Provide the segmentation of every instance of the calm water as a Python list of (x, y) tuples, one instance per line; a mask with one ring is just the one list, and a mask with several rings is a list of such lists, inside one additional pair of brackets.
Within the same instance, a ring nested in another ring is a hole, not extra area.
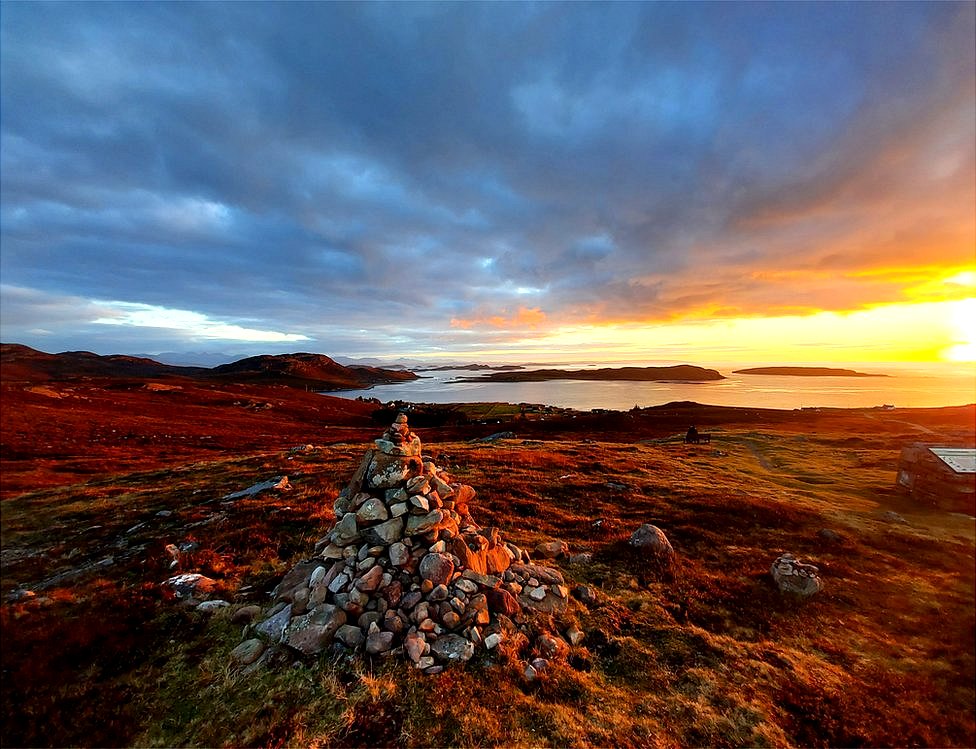
[(889, 404), (899, 407), (932, 407), (960, 405), (976, 402), (976, 367), (965, 364), (940, 369), (902, 368), (842, 365), (862, 372), (881, 373), (891, 376), (871, 378), (771, 376), (733, 374), (732, 369), (755, 365), (716, 367), (728, 379), (703, 383), (657, 382), (613, 382), (560, 380), (529, 383), (459, 383), (451, 380), (472, 375), (466, 371), (426, 372), (423, 379), (405, 383), (329, 394), (352, 398), (360, 396), (376, 398), (384, 402), (395, 400), (432, 403), (483, 402), (535, 403), (585, 410), (599, 408), (626, 410), (636, 405), (643, 407), (664, 404), (673, 401), (691, 401), (712, 405), (785, 409), (812, 407), (860, 408)]

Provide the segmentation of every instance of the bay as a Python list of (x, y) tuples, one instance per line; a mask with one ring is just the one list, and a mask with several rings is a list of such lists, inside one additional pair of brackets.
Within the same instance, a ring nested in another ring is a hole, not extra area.
[[(719, 369), (727, 379), (702, 383), (563, 380), (518, 383), (458, 382), (457, 378), (472, 377), (472, 372), (461, 370), (419, 372), (421, 379), (399, 384), (375, 386), (369, 389), (332, 392), (327, 394), (350, 398), (375, 398), (384, 403), (395, 400), (430, 403), (498, 402), (543, 404), (580, 410), (602, 409), (627, 410), (635, 406), (644, 407), (660, 405), (675, 401), (692, 401), (707, 405), (785, 409), (825, 407), (836, 408), (867, 408), (885, 405), (910, 408), (957, 406), (976, 402), (976, 370), (971, 364), (914, 366), (835, 365), (888, 376), (884, 377), (813, 377), (733, 374), (732, 370), (758, 365), (744, 364)], [(609, 366), (604, 364), (561, 365), (571, 368)]]

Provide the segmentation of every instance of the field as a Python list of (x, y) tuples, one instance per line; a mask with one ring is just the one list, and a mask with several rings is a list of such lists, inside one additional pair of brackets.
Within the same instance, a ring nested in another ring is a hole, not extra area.
[[(244, 604), (267, 605), (270, 591), (293, 564), (308, 556), (333, 521), (332, 503), (382, 426), (371, 419), (372, 406), (281, 388), (91, 381), (31, 388), (5, 383), (3, 409), (2, 590), (27, 589), (2, 603), (4, 746), (957, 746), (976, 745), (974, 518), (919, 506), (894, 490), (900, 446), (915, 441), (973, 445), (974, 408), (797, 412), (712, 408), (682, 404), (621, 414), (550, 414), (473, 406), (467, 424), (415, 429), (438, 464), (479, 492), (471, 514), (525, 549), (559, 538), (590, 560), (556, 561), (571, 582), (595, 587), (596, 603), (574, 602), (555, 627), (580, 626), (586, 638), (530, 684), (522, 674), (533, 643), (513, 636), (503, 649), (433, 676), (423, 676), (401, 659), (291, 658), (251, 674), (230, 668), (229, 653), (242, 639), (233, 611)], [(159, 583), (180, 571), (208, 574), (232, 606), (210, 615), (188, 609), (165, 594)], [(826, 589), (805, 602), (779, 593), (769, 574), (770, 563), (785, 550), (819, 567)], [(679, 556), (673, 580), (657, 577), (626, 544), (631, 532), (647, 521), (664, 530)], [(228, 501), (225, 495), (278, 475), (288, 475), (291, 488)], [(709, 444), (687, 445), (680, 439), (691, 422), (713, 435)], [(513, 438), (473, 443), (469, 439), (511, 430)], [(175, 565), (167, 544), (182, 546)]]

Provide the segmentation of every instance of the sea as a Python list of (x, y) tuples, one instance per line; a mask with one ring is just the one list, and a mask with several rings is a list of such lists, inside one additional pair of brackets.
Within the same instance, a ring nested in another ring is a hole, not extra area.
[[(476, 377), (480, 373), (466, 370), (418, 371), (420, 379), (403, 383), (375, 386), (368, 389), (331, 392), (327, 394), (350, 398), (374, 398), (384, 403), (396, 400), (419, 403), (452, 403), (495, 402), (540, 404), (586, 411), (596, 409), (628, 410), (634, 407), (650, 407), (676, 401), (691, 401), (707, 405), (783, 409), (896, 407), (901, 408), (923, 408), (965, 405), (976, 402), (976, 364), (904, 365), (836, 364), (831, 365), (866, 373), (888, 375), (883, 377), (842, 377), (735, 374), (733, 370), (763, 365), (749, 364), (709, 367), (717, 369), (727, 379), (707, 382), (651, 382), (564, 380), (516, 383), (480, 382), (460, 382), (460, 378)], [(626, 365), (616, 364), (575, 363), (525, 366), (526, 370), (542, 368), (582, 369)], [(681, 362), (629, 363), (625, 366), (664, 366)]]

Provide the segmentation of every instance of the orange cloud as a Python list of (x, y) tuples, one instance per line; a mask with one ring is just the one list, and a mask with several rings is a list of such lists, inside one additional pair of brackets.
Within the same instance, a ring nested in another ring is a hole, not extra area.
[(479, 314), (470, 318), (452, 318), (450, 327), (465, 329), (470, 329), (474, 327), (489, 327), (499, 329), (536, 329), (547, 322), (547, 314), (537, 307), (529, 308), (521, 306), (513, 313), (506, 309), (499, 310), (496, 314)]

